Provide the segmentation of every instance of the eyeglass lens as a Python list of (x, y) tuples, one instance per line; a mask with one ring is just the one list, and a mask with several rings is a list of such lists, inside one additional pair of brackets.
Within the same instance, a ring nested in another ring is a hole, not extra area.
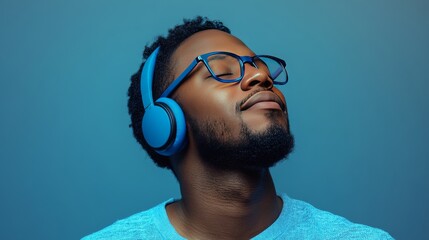
[(241, 76), (241, 72), (240, 63), (238, 59), (230, 55), (224, 54), (215, 54), (215, 55), (208, 56), (207, 61), (211, 69), (215, 76), (221, 79), (226, 80), (232, 80), (237, 79)]
[[(207, 58), (207, 62), (214, 75), (219, 78), (223, 80), (234, 80), (240, 78), (242, 73), (241, 74), (240, 60), (233, 56), (226, 54), (219, 53), (212, 55)], [(271, 58), (267, 57), (254, 57), (254, 63), (258, 69), (265, 71), (271, 78), (277, 82), (286, 82), (286, 73), (284, 67), (277, 61)]]

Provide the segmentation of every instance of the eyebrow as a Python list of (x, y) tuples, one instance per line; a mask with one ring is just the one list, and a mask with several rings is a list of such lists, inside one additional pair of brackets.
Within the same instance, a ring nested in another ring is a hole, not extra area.
[(213, 60), (222, 60), (226, 58), (226, 56), (224, 55), (219, 54), (211, 55), (214, 56), (209, 59), (207, 59), (208, 61), (209, 62)]

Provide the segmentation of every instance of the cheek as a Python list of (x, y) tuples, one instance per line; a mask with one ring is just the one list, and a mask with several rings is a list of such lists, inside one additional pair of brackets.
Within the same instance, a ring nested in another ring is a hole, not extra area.
[[(217, 86), (208, 86), (202, 87), (194, 86), (187, 88), (183, 88), (181, 92), (179, 92), (179, 102), (185, 114), (197, 120), (206, 121), (213, 121), (223, 122), (233, 128), (240, 123), (238, 115), (236, 112), (236, 105), (239, 100), (231, 91), (226, 91), (229, 89), (223, 89), (223, 86)], [(187, 91), (187, 89), (200, 89), (198, 90)]]
[(285, 104), (286, 106), (286, 100), (284, 95), (283, 94), (278, 88), (274, 87), (273, 90), (274, 93), (281, 98), (281, 99)]
[(214, 94), (211, 92), (205, 92), (200, 92), (200, 94), (196, 96), (192, 96), (184, 107), (188, 113), (198, 117), (197, 119), (228, 119), (236, 116), (235, 107), (236, 103), (230, 100), (226, 94), (220, 93)]

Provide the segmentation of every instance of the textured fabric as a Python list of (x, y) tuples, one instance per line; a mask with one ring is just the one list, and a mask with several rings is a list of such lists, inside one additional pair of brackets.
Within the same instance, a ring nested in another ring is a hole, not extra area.
[[(284, 203), (282, 211), (279, 217), (273, 224), (258, 235), (253, 238), (255, 240), (278, 239), (381, 239), (393, 239), (390, 235), (381, 230), (363, 225), (353, 223), (344, 218), (325, 211), (320, 210), (305, 202), (289, 198), (285, 193), (281, 197)], [(83, 240), (114, 239), (172, 239), (185, 239), (178, 234), (170, 223), (166, 211), (165, 206), (175, 200), (171, 199), (146, 211), (141, 212), (119, 221), (95, 233), (83, 238)]]

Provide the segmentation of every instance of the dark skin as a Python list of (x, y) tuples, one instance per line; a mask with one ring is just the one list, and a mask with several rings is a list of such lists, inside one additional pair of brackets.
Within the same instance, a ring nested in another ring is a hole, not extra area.
[[(187, 123), (188, 146), (184, 152), (171, 158), (172, 164), (180, 185), (182, 199), (170, 204), (166, 207), (169, 220), (180, 235), (188, 239), (248, 239), (260, 233), (272, 224), (277, 218), (281, 212), (283, 203), (277, 194), (268, 168), (256, 169), (223, 170), (209, 164), (201, 158), (196, 147), (192, 127)], [(253, 132), (263, 131), (271, 124), (278, 124), (287, 128), (285, 99), (282, 93), (274, 87), (272, 82), (265, 72), (246, 64), (244, 79), (238, 83), (221, 83), (211, 78), (207, 78), (208, 72), (201, 62), (188, 78), (171, 96), (178, 101), (184, 112), (196, 119), (203, 121), (223, 120), (226, 124), (223, 130), (227, 129), (222, 135), (225, 141), (238, 139), (240, 132), (240, 123), (245, 123)], [(246, 45), (232, 35), (216, 30), (206, 30), (195, 34), (184, 41), (174, 53), (172, 57), (173, 74), (176, 78), (189, 64), (198, 55), (214, 51), (227, 51), (242, 55), (250, 56), (255, 55)], [(276, 94), (283, 104), (273, 101), (264, 101), (253, 103), (249, 108), (237, 113), (236, 104), (248, 97), (251, 92), (264, 89), (261, 94)], [(267, 112), (275, 112), (277, 117), (267, 117)]]

